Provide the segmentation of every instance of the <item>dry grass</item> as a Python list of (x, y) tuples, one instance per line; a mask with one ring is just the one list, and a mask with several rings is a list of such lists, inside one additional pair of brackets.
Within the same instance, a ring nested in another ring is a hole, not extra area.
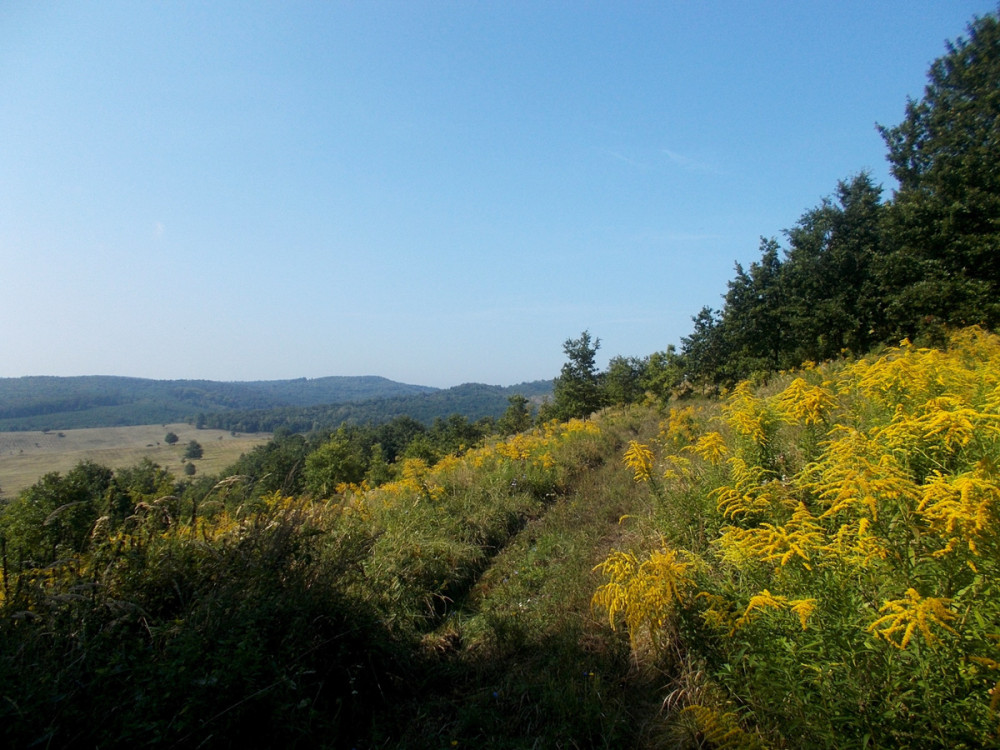
[[(176, 424), (76, 429), (44, 432), (0, 432), (0, 488), (4, 497), (12, 497), (50, 471), (66, 472), (82, 460), (91, 460), (111, 468), (130, 466), (147, 457), (170, 471), (178, 478), (184, 478), (182, 458), (189, 440), (197, 440), (204, 448), (204, 457), (194, 462), (198, 474), (213, 474), (221, 471), (255, 446), (270, 440), (271, 434), (264, 433), (230, 435), (228, 431), (207, 429), (199, 430), (185, 423)], [(164, 442), (165, 435), (172, 430), (180, 439), (172, 447)]]

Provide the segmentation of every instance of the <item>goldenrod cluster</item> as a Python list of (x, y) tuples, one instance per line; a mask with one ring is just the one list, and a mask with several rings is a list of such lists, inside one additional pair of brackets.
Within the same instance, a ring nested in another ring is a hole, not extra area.
[[(891, 683), (894, 669), (924, 670), (955, 683), (938, 688), (933, 681), (920, 682), (926, 695), (966, 695), (980, 710), (997, 712), (999, 684), (983, 676), (1000, 665), (1000, 338), (974, 328), (955, 333), (946, 349), (918, 348), (906, 341), (876, 358), (814, 367), (786, 377), (784, 387), (764, 389), (741, 382), (722, 405), (721, 429), (703, 434), (689, 429), (689, 446), (677, 447), (677, 429), (661, 438), (664, 451), (658, 459), (649, 446), (631, 442), (624, 462), (637, 479), (663, 478), (663, 498), (690, 496), (690, 478), (699, 478), (702, 495), (701, 521), (718, 532), (698, 550), (660, 550), (647, 556), (617, 551), (598, 567), (608, 580), (593, 598), (614, 622), (619, 615), (628, 627), (671, 633), (673, 620), (690, 616), (733, 642), (733, 654), (754, 653), (777, 664), (800, 648), (789, 620), (819, 637), (808, 645), (814, 661), (804, 673), (827, 681), (856, 667), (859, 684)], [(862, 648), (902, 650), (917, 661), (858, 660), (857, 653)], [(689, 456), (682, 475), (676, 469), (680, 452)], [(709, 645), (696, 642), (684, 644), (695, 650)]]

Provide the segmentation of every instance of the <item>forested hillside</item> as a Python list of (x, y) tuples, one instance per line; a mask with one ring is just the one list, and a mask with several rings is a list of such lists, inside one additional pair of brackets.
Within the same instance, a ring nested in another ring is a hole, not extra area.
[(242, 382), (192, 381), (165, 381), (105, 376), (79, 377), (29, 377), (0, 379), (0, 431), (60, 429), (166, 423), (178, 421), (242, 432), (267, 432), (282, 428), (305, 432), (315, 429), (334, 429), (344, 421), (380, 423), (405, 414), (428, 424), (435, 418), (459, 414), (474, 420), (503, 413), (510, 395), (517, 392), (538, 402), (551, 393), (551, 381), (541, 381), (508, 387), (468, 384), (446, 389), (404, 384), (373, 376)]
[(218, 475), (176, 480), (150, 460), (117, 472), (89, 462), (44, 478), (1, 506), (0, 517), (0, 734), (9, 746), (352, 747), (1000, 748), (1000, 264), (1000, 19), (981, 17), (933, 68), (924, 98), (909, 103), (903, 124), (882, 130), (900, 188), (888, 200), (866, 174), (848, 179), (786, 234), (787, 247), (765, 240), (760, 262), (737, 270), (720, 311), (703, 310), (681, 348), (596, 365), (600, 341), (587, 331), (564, 342), (565, 361), (549, 399), (537, 406), (522, 393), (509, 392), (500, 418), (437, 417), (428, 425), (384, 402), (388, 422), (354, 421), (320, 429), (291, 424)]
[(272, 432), (282, 429), (294, 432), (329, 431), (344, 423), (361, 424), (380, 424), (401, 417), (409, 417), (429, 426), (435, 419), (458, 415), (473, 421), (502, 416), (512, 395), (519, 394), (537, 404), (549, 397), (552, 391), (552, 381), (535, 381), (507, 387), (471, 383), (420, 394), (383, 397), (343, 403), (333, 403), (303, 407), (289, 407), (250, 411), (228, 411), (202, 415), (198, 422), (204, 426), (241, 432)]
[(30, 430), (151, 424), (194, 420), (197, 414), (231, 410), (271, 409), (281, 407), (299, 407), (421, 394), (435, 392), (434, 388), (404, 384), (373, 376), (242, 382), (224, 382), (201, 380), (159, 380), (106, 376), (59, 377), (35, 376), (18, 378), (0, 378), (0, 430)]

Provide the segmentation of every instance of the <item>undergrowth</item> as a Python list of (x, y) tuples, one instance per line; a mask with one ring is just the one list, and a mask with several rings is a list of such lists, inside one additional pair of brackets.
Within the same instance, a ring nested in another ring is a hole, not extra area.
[[(608, 457), (656, 423), (639, 415), (615, 414), (598, 420), (555, 423), (445, 459), (434, 466), (409, 458), (394, 481), (377, 487), (343, 486), (330, 498), (289, 497), (279, 493), (248, 502), (236, 476), (218, 483), (195, 504), (172, 495), (156, 468), (144, 467), (146, 481), (120, 486), (110, 472), (88, 465), (23, 495), (0, 515), (3, 560), (0, 604), (0, 738), (9, 747), (177, 746), (182, 747), (554, 747), (639, 746), (639, 708), (656, 699), (649, 675), (630, 662), (627, 640), (601, 627), (588, 608), (596, 578), (590, 569), (625, 532), (617, 518), (645, 506), (646, 498)], [(72, 502), (59, 504), (72, 489)]]

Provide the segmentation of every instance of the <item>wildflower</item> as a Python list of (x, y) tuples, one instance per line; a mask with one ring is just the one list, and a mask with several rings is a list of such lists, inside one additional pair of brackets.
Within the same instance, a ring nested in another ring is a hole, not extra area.
[(717, 432), (711, 432), (702, 436), (695, 444), (692, 449), (698, 456), (714, 465), (720, 464), (727, 451), (727, 447), (723, 436)]
[(801, 422), (807, 425), (815, 425), (826, 420), (826, 415), (836, 406), (836, 401), (833, 395), (823, 387), (811, 385), (800, 377), (794, 379), (784, 391), (776, 397), (775, 402), (784, 419), (790, 422)]
[(804, 599), (790, 600), (784, 596), (771, 594), (770, 590), (764, 589), (761, 593), (751, 597), (742, 616), (736, 620), (733, 626), (734, 631), (746, 625), (760, 612), (768, 609), (781, 610), (788, 610), (796, 614), (803, 630), (807, 629), (809, 619), (817, 608), (817, 599)]
[(735, 389), (723, 408), (730, 424), (739, 433), (749, 438), (759, 445), (767, 445), (768, 439), (769, 415), (764, 401), (753, 394), (751, 384), (747, 381), (742, 381)]
[(624, 462), (626, 466), (634, 472), (634, 478), (636, 482), (645, 481), (650, 481), (653, 459), (653, 453), (647, 446), (635, 441), (630, 441), (628, 450), (624, 453)]
[(1000, 487), (977, 471), (954, 476), (946, 476), (936, 471), (922, 487), (923, 497), (917, 509), (932, 525), (948, 539), (948, 545), (941, 553), (950, 552), (963, 540), (971, 551), (976, 555), (976, 538), (991, 528), (1000, 507)]
[(687, 592), (694, 584), (689, 575), (694, 563), (682, 559), (681, 553), (665, 546), (641, 562), (631, 552), (613, 551), (606, 560), (594, 567), (610, 579), (595, 592), (591, 605), (608, 610), (609, 623), (614, 629), (617, 615), (622, 613), (633, 642), (643, 628), (653, 636), (664, 627), (675, 605), (686, 600)]
[[(930, 645), (938, 640), (931, 630), (931, 625), (935, 624), (953, 634), (958, 632), (947, 623), (956, 619), (956, 615), (947, 608), (953, 600), (945, 598), (923, 597), (914, 589), (910, 587), (902, 599), (888, 601), (879, 609), (880, 613), (887, 613), (868, 626), (867, 631), (886, 640), (901, 649), (905, 649), (911, 641), (914, 634), (919, 631)], [(895, 637), (902, 630), (902, 638), (897, 641)]]
[(800, 558), (806, 570), (811, 570), (811, 551), (821, 548), (821, 544), (824, 540), (822, 529), (815, 521), (811, 513), (800, 503), (791, 520), (783, 526), (764, 523), (758, 527), (750, 529), (731, 528), (722, 535), (720, 542), (727, 558), (737, 561), (748, 559), (756, 559), (766, 562), (777, 562), (779, 566), (785, 566), (794, 558)]

